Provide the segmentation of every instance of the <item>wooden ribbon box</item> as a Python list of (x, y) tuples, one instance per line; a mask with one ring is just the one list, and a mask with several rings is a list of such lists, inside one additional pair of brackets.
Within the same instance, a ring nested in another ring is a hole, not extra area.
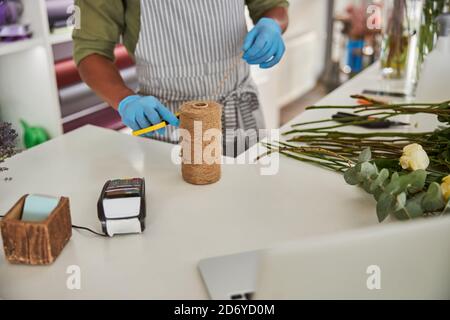
[(69, 199), (62, 197), (57, 206), (45, 220), (37, 222), (29, 222), (21, 220), (24, 205), (27, 195), (25, 195), (12, 207), (0, 223), (5, 256), (9, 262), (17, 264), (40, 265), (45, 265), (53, 263), (65, 246), (71, 237), (72, 233)]

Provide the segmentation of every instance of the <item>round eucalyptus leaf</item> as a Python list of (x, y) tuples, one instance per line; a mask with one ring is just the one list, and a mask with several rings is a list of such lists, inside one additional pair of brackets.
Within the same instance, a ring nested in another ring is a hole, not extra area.
[(395, 197), (390, 194), (386, 193), (382, 193), (378, 201), (376, 209), (379, 222), (380, 222), (384, 221), (389, 214), (395, 211)]
[(427, 173), (425, 170), (416, 170), (406, 176), (408, 181), (408, 192), (412, 194), (419, 192), (424, 189), (426, 181)]
[(411, 218), (415, 218), (420, 217), (424, 215), (424, 211), (422, 207), (422, 200), (426, 193), (422, 192), (407, 200), (406, 205), (406, 209), (408, 213), (408, 214)]
[(365, 163), (358, 164), (357, 167), (360, 168), (358, 172), (359, 180), (361, 181), (372, 178), (373, 176), (377, 174), (377, 170), (375, 166), (372, 164), (368, 162), (363, 162)]
[(400, 210), (405, 208), (407, 196), (405, 192), (402, 192), (396, 196), (395, 208), (396, 210)]
[(372, 192), (374, 196), (374, 197), (376, 200), (378, 202), (381, 196), (384, 192), (385, 191), (381, 188), (377, 188), (376, 190)]
[(352, 168), (348, 169), (344, 174), (344, 178), (347, 184), (352, 185), (358, 185), (359, 183), (358, 174), (355, 167)]
[(389, 170), (385, 169), (382, 169), (375, 180), (372, 184), (370, 188), (371, 193), (372, 192), (374, 192), (378, 189), (383, 186), (386, 181), (389, 177)]
[(392, 178), (385, 188), (385, 192), (390, 194), (395, 195), (403, 191), (405, 191), (405, 188), (403, 187), (402, 180), (400, 178), (393, 180)]
[(365, 162), (367, 162), (371, 160), (372, 156), (371, 149), (369, 148), (365, 148), (360, 154), (358, 160), (360, 163)]
[(361, 184), (362, 188), (368, 193), (370, 194), (372, 193), (371, 190), (371, 186), (373, 181), (369, 178), (366, 179), (365, 178)]
[(433, 212), (440, 211), (444, 208), (446, 204), (444, 200), (441, 188), (439, 184), (435, 182), (431, 183), (422, 201), (422, 205), (423, 209), (427, 212)]
[(399, 179), (399, 175), (398, 172), (394, 172), (391, 177), (391, 181), (395, 181), (395, 180)]

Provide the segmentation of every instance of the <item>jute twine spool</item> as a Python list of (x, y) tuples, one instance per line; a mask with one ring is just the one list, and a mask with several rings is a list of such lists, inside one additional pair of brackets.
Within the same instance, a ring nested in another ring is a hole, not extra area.
[(221, 176), (221, 172), (222, 140), (221, 136), (222, 130), (221, 126), (222, 110), (222, 106), (216, 102), (210, 101), (191, 101), (182, 105), (180, 109), (180, 138), (182, 150), (182, 175), (184, 180), (189, 183), (196, 185), (205, 185), (214, 183), (220, 180)]

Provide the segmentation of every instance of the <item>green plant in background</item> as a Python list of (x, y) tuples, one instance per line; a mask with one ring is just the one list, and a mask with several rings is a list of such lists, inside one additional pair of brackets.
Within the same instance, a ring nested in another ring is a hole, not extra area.
[(419, 67), (421, 66), (425, 58), (433, 49), (437, 39), (438, 27), (436, 22), (436, 18), (450, 8), (450, 0), (428, 0), (424, 2), (422, 21), (420, 29), (419, 42)]
[[(383, 104), (362, 96), (353, 97), (366, 100), (370, 105), (342, 106), (310, 106), (306, 110), (325, 109), (350, 109), (356, 114), (364, 113), (367, 118), (359, 118), (349, 117), (346, 123), (327, 125), (320, 124), (334, 122), (333, 118), (291, 125), (293, 129), (283, 134), (288, 137), (286, 142), (266, 143), (267, 152), (263, 156), (276, 152), (299, 161), (315, 164), (327, 169), (343, 174), (347, 182), (353, 185), (360, 185), (377, 199), (377, 212), (379, 220), (383, 221), (389, 214), (401, 219), (406, 219), (437, 214), (450, 213), (449, 203), (450, 187), (450, 101), (435, 104), (427, 103)], [(443, 125), (434, 131), (416, 133), (383, 131), (363, 133), (336, 131), (345, 127), (369, 123), (401, 115), (409, 115), (419, 113), (435, 114)]]
[(34, 127), (30, 126), (23, 120), (21, 120), (21, 124), (23, 128), (24, 132), (23, 139), (25, 147), (28, 149), (43, 143), (49, 140), (49, 136), (47, 132), (44, 128), (40, 127)]
[[(12, 128), (10, 123), (0, 122), (0, 173), (9, 170), (5, 167), (2, 167), (1, 164), (8, 158), (12, 156), (17, 152), (16, 147), (16, 143), (17, 135), (16, 131)], [(5, 178), (9, 180), (11, 178)]]

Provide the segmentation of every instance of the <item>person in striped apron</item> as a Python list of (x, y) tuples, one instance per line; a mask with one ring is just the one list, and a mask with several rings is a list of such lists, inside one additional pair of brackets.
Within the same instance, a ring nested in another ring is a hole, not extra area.
[[(175, 114), (184, 102), (194, 100), (213, 100), (223, 104), (224, 154), (231, 156), (236, 156), (257, 141), (258, 130), (264, 128), (264, 122), (259, 103), (257, 89), (250, 75), (250, 65), (258, 65), (262, 68), (271, 68), (281, 60), (285, 50), (282, 35), (288, 24), (288, 0), (95, 0), (76, 0), (75, 4), (79, 7), (79, 29), (74, 29), (74, 58), (84, 81), (100, 96), (119, 112), (125, 125), (134, 130), (145, 128), (164, 120), (172, 125), (158, 131), (151, 138), (178, 144), (178, 138), (174, 132), (179, 123)], [(136, 61), (139, 84), (138, 95), (127, 87), (113, 63), (115, 46), (121, 40)], [(245, 12), (246, 4), (255, 25), (248, 33)]]

